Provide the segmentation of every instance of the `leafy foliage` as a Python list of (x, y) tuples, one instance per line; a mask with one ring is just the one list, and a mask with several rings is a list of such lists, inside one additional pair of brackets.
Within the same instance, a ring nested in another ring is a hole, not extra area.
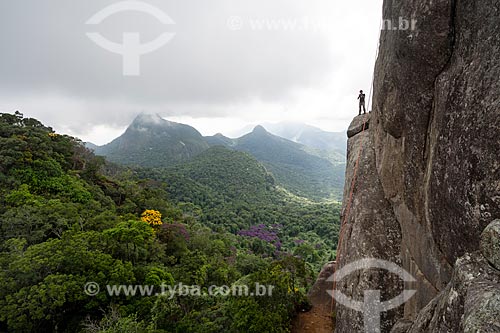
[[(168, 169), (148, 169), (138, 170), (140, 176), (156, 179), (166, 184), (165, 188), (174, 203), (188, 202), (192, 205), (183, 206), (184, 216), (189, 217), (196, 208), (203, 213), (196, 215), (198, 221), (214, 230), (237, 234), (254, 226), (262, 225), (262, 228), (281, 226), (278, 232), (279, 238), (275, 242), (281, 250), (294, 252), (298, 245), (294, 240), (302, 240), (314, 249), (311, 263), (316, 271), (326, 261), (334, 257), (334, 249), (337, 242), (339, 223), (339, 205), (335, 203), (318, 203), (293, 196), (277, 187), (273, 176), (254, 158), (249, 154), (235, 151), (220, 147), (213, 147), (185, 164)], [(265, 239), (242, 239), (250, 249), (264, 255), (272, 255), (278, 249)]]
[(160, 225), (163, 223), (161, 219), (161, 214), (159, 211), (153, 210), (145, 210), (141, 215), (141, 221), (145, 222), (152, 226), (155, 226)]
[[(321, 264), (332, 257), (338, 233), (338, 205), (326, 203), (313, 203), (290, 195), (276, 186), (274, 178), (250, 155), (221, 148), (208, 150), (183, 166), (168, 169), (130, 170), (109, 163), (86, 150), (78, 139), (56, 133), (36, 120), (17, 114), (0, 114), (0, 331), (21, 332), (286, 332), (291, 317), (306, 305), (305, 294)], [(213, 285), (274, 285), (273, 294), (265, 296), (217, 297), (135, 295), (131, 294), (111, 295), (105, 291), (105, 285), (173, 286), (178, 283), (198, 285), (204, 293)], [(92, 297), (84, 293), (85, 284), (92, 281), (101, 286), (102, 291)]]

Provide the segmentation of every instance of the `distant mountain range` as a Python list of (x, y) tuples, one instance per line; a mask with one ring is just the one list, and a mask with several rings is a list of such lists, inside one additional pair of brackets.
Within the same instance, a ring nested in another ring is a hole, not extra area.
[(265, 127), (258, 125), (252, 132), (237, 139), (229, 139), (219, 134), (212, 137), (206, 137), (207, 142), (212, 145), (221, 145), (228, 148), (249, 153), (266, 166), (269, 171), (274, 175), (277, 181), (290, 191), (298, 195), (308, 197), (328, 197), (332, 194), (332, 190), (342, 188), (344, 180), (344, 165), (343, 160), (331, 161), (317, 154), (306, 146), (274, 135), (266, 131)]
[(203, 137), (197, 130), (190, 126), (165, 120), (158, 115), (140, 114), (134, 120), (122, 135), (106, 145), (98, 147), (94, 146), (93, 148), (96, 154), (105, 156), (110, 160), (117, 163), (127, 165), (147, 167), (162, 167), (171, 166), (185, 161), (199, 154), (210, 147)]
[[(325, 132), (312, 126), (296, 124), (292, 126), (281, 125), (273, 127), (275, 131), (295, 140), (294, 141), (270, 133), (262, 126), (256, 126), (252, 132), (236, 139), (232, 139), (220, 134), (204, 137), (194, 127), (168, 121), (157, 115), (141, 114), (132, 123), (122, 135), (104, 146), (86, 145), (98, 155), (106, 156), (112, 162), (130, 166), (154, 168), (164, 168), (175, 167), (178, 171), (187, 165), (197, 156), (203, 153), (203, 161), (209, 164), (211, 154), (219, 159), (216, 162), (223, 172), (225, 164), (232, 163), (220, 158), (221, 153), (213, 154), (210, 147), (221, 146), (230, 150), (248, 153), (260, 162), (275, 178), (278, 184), (287, 190), (299, 196), (315, 199), (335, 198), (340, 199), (344, 182), (345, 156), (345, 134)], [(225, 154), (226, 159), (237, 158), (237, 154)], [(299, 142), (309, 142), (308, 146)], [(236, 176), (227, 174), (228, 178)]]
[(331, 150), (339, 152), (345, 156), (347, 145), (347, 137), (346, 132), (330, 132), (324, 131), (319, 128), (305, 124), (289, 122), (283, 122), (274, 124), (266, 123), (261, 125), (273, 134), (310, 147), (322, 150)]
[[(313, 126), (301, 123), (293, 122), (281, 122), (277, 123), (262, 123), (261, 125), (269, 132), (273, 134), (297, 143), (299, 143), (312, 148), (323, 150), (332, 150), (341, 153), (345, 156), (347, 144), (347, 136), (345, 131), (341, 132), (329, 132)], [(241, 132), (246, 133), (250, 132), (254, 126), (249, 125), (241, 130)]]

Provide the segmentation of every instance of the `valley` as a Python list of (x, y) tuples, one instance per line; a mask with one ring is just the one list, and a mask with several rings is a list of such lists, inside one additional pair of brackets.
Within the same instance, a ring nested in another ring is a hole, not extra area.
[[(191, 128), (141, 117), (118, 139), (106, 146), (88, 149), (76, 138), (57, 133), (37, 120), (16, 114), (0, 114), (0, 202), (0, 286), (0, 328), (15, 332), (38, 331), (87, 332), (104, 331), (112, 328), (122, 332), (218, 332), (223, 331), (286, 332), (295, 314), (310, 307), (306, 295), (324, 262), (334, 259), (339, 230), (340, 203), (335, 200), (299, 196), (289, 182), (281, 182), (283, 175), (294, 172), (307, 174), (309, 166), (330, 167), (326, 160), (301, 161), (297, 158), (312, 158), (298, 144), (272, 135), (260, 128), (228, 145), (209, 144)], [(214, 286), (251, 286), (256, 283), (274, 286), (273, 294), (266, 297), (218, 297), (204, 298), (176, 295), (172, 297), (111, 295), (106, 293), (107, 286), (126, 285), (145, 285), (155, 288), (194, 285), (206, 293)], [(101, 288), (99, 293), (90, 295), (81, 288), (91, 282)], [(106, 151), (113, 163), (91, 151)], [(266, 155), (265, 147), (255, 146), (258, 141), (274, 151)], [(317, 171), (309, 177), (321, 177)]]
[[(341, 201), (345, 169), (345, 134), (325, 132), (315, 128), (302, 125), (302, 137), (311, 144), (306, 145), (271, 134), (262, 126), (257, 126), (249, 133), (237, 139), (231, 139), (220, 134), (204, 137), (195, 129), (187, 125), (171, 122), (153, 114), (140, 114), (130, 125), (123, 134), (108, 144), (100, 147), (87, 143), (88, 147), (113, 162), (134, 167), (165, 168), (185, 163), (213, 146), (221, 146), (228, 149), (248, 153), (257, 159), (274, 177), (279, 185), (295, 195), (316, 201), (327, 200)], [(290, 125), (292, 134), (296, 133), (297, 125)], [(205, 159), (208, 163), (209, 156), (205, 154)]]

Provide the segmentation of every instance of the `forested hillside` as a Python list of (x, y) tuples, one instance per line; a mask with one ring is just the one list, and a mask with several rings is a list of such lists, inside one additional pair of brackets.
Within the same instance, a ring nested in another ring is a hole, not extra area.
[(249, 153), (266, 166), (274, 176), (277, 183), (296, 195), (317, 200), (331, 199), (340, 200), (342, 196), (341, 191), (344, 179), (345, 163), (345, 158), (340, 152), (333, 150), (324, 150), (300, 144), (269, 133), (263, 126), (256, 126), (252, 132), (237, 139), (231, 139), (219, 134), (204, 139), (212, 146), (222, 146), (232, 149)]
[(122, 135), (111, 142), (103, 146), (96, 146), (90, 143), (89, 148), (95, 149), (96, 154), (106, 156), (110, 161), (125, 165), (149, 167), (164, 167), (183, 162), (200, 153), (209, 148), (208, 145), (198, 131), (190, 126), (165, 120), (157, 115), (143, 113), (138, 115)]
[(315, 199), (334, 198), (340, 201), (341, 197), (341, 191), (344, 181), (344, 175), (345, 165), (342, 161), (338, 161), (335, 164), (323, 157), (318, 156), (315, 152), (311, 153), (313, 149), (302, 145), (276, 136), (269, 133), (261, 126), (257, 126), (252, 132), (238, 139), (235, 148), (239, 150), (249, 152), (268, 167), (280, 183), (287, 187), (290, 191), (298, 195)]
[[(164, 168), (190, 163), (193, 158), (204, 152), (211, 146), (220, 146), (249, 153), (266, 167), (274, 176), (277, 184), (296, 195), (318, 201), (325, 200), (341, 200), (345, 168), (345, 155), (338, 146), (345, 148), (345, 139), (340, 139), (336, 136), (327, 136), (328, 132), (321, 132), (307, 131), (307, 137), (312, 145), (307, 146), (273, 135), (265, 130), (262, 126), (257, 126), (252, 132), (237, 139), (231, 139), (219, 134), (203, 138), (200, 133), (191, 126), (167, 121), (158, 115), (140, 114), (134, 120), (125, 133), (108, 144), (99, 147), (87, 142), (87, 147), (95, 151), (97, 155), (106, 156), (110, 161), (131, 167)], [(331, 139), (330, 146), (324, 143)]]
[[(199, 155), (181, 168), (132, 170), (112, 165), (87, 150), (78, 139), (58, 134), (38, 121), (18, 114), (0, 114), (0, 331), (25, 332), (285, 332), (293, 315), (307, 306), (304, 295), (320, 264), (331, 256), (338, 234), (338, 206), (312, 203), (292, 196), (275, 185), (274, 179), (261, 164), (249, 155), (220, 148)], [(144, 285), (153, 286), (198, 285), (203, 293), (213, 286), (253, 285), (258, 282), (263, 285), (274, 285), (273, 293), (264, 297), (244, 296), (155, 295), (109, 295), (105, 285)], [(91, 297), (86, 287), (90, 281), (101, 286), (101, 292)]]
[[(230, 150), (222, 147), (213, 147), (189, 162), (170, 169), (141, 170), (142, 176), (165, 182), (167, 191), (174, 202), (181, 203), (187, 214), (197, 214), (192, 209), (202, 209), (204, 213), (198, 218), (204, 225), (209, 226), (214, 230), (236, 233), (250, 226), (262, 224), (280, 225), (280, 240), (278, 249), (283, 249), (302, 256), (317, 270), (326, 261), (332, 258), (338, 234), (338, 205), (331, 203), (315, 203), (305, 199), (291, 195), (276, 185), (274, 178), (256, 159), (249, 154)], [(268, 247), (267, 252), (271, 251), (274, 247)]]

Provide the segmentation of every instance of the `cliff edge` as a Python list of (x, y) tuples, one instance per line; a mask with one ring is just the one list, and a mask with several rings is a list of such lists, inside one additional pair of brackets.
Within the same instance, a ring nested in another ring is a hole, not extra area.
[[(400, 310), (382, 321), (382, 331), (388, 332), (391, 325), (399, 332), (465, 332), (468, 318), (476, 303), (465, 296), (481, 286), (482, 280), (474, 279), (463, 282), (463, 271), (485, 272), (483, 256), (477, 254), (483, 230), (500, 215), (500, 139), (500, 29), (500, 0), (473, 1), (451, 0), (428, 1), (424, 0), (406, 1), (384, 0), (383, 19), (417, 19), (416, 30), (384, 30), (381, 35), (379, 54), (375, 69), (373, 110), (368, 132), (351, 136), (349, 145), (355, 145), (356, 138), (363, 136), (367, 143), (360, 164), (360, 173), (341, 251), (344, 257), (339, 268), (362, 255), (393, 259), (418, 280), (411, 286), (418, 291)], [(337, 305), (337, 332), (357, 332), (362, 322), (350, 315), (344, 307)], [(361, 295), (365, 286), (352, 280), (341, 286), (341, 290)], [(458, 306), (452, 306), (444, 301), (446, 292), (454, 297), (458, 285), (466, 288), (457, 294)], [(446, 305), (454, 313), (446, 318), (456, 320), (454, 324), (437, 320), (438, 313), (444, 315)], [(489, 288), (497, 291), (500, 286), (494, 276), (495, 269), (491, 272)], [(347, 174), (355, 166), (349, 159)], [(366, 180), (370, 185), (369, 189), (362, 189)], [(392, 324), (399, 316), (400, 320), (396, 326)], [(351, 184), (346, 176), (346, 188)], [(379, 287), (387, 286), (383, 280)]]
[[(340, 220), (344, 222), (341, 236), (342, 240), (337, 252), (337, 270), (348, 264), (366, 258), (377, 258), (401, 265), (400, 254), (401, 232), (390, 203), (384, 196), (382, 186), (375, 165), (375, 151), (370, 128), (371, 114), (355, 117), (348, 129), (348, 141), (346, 179), (344, 190), (344, 201)], [(337, 290), (351, 299), (363, 300), (365, 290), (382, 290), (381, 297), (385, 299), (391, 299), (397, 296), (402, 292), (403, 286), (398, 277), (389, 275), (383, 270), (368, 269), (358, 270), (344, 278), (337, 283)], [(336, 332), (364, 332), (363, 314), (353, 309), (337, 304), (336, 309)], [(388, 331), (402, 315), (402, 307), (384, 313), (381, 319), (381, 329)], [(347, 215), (347, 209), (355, 171), (357, 176), (352, 189), (352, 202)], [(356, 164), (359, 159), (359, 165), (356, 171)]]

